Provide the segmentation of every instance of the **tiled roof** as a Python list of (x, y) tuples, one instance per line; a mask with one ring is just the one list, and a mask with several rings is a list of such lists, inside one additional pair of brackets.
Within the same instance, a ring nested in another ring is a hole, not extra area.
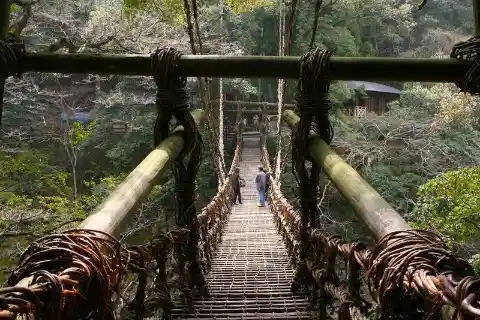
[(360, 81), (347, 81), (347, 87), (351, 89), (359, 89), (362, 87), (364, 87), (366, 91), (375, 92), (382, 92), (395, 94), (399, 94), (402, 92), (401, 91), (395, 88), (381, 84), (372, 82)]

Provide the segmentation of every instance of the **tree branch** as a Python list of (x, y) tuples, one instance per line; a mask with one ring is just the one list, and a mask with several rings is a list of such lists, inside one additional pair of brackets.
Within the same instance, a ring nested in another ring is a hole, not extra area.
[(47, 50), (45, 51), (50, 52), (55, 52), (63, 48), (64, 48), (68, 49), (68, 53), (76, 53), (84, 46), (88, 48), (95, 49), (101, 49), (102, 47), (115, 40), (115, 36), (108, 36), (108, 37), (104, 39), (97, 42), (92, 43), (88, 43), (84, 45), (78, 45), (74, 44), (72, 40), (66, 38), (62, 38), (60, 39), (56, 42), (48, 46)]
[(55, 52), (63, 48), (67, 48), (69, 53), (76, 53), (79, 47), (74, 45), (73, 42), (68, 39), (64, 38), (61, 38), (56, 42), (48, 46), (47, 52)]
[(314, 12), (314, 19), (312, 29), (311, 41), (310, 42), (309, 48), (312, 49), (315, 43), (316, 34), (318, 25), (318, 21), (320, 12), (320, 9), (323, 3), (323, 0), (316, 0)]
[(61, 223), (51, 228), (39, 233), (31, 232), (4, 232), (0, 234), (0, 237), (17, 237), (21, 236), (32, 237), (39, 237), (50, 234), (56, 230), (57, 230), (71, 223), (84, 221), (83, 220), (83, 218), (74, 218), (74, 219)]

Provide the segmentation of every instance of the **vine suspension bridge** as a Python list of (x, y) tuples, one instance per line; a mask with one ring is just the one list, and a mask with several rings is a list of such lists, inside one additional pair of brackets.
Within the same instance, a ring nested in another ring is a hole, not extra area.
[(312, 315), (306, 310), (309, 304), (306, 296), (295, 296), (290, 292), (290, 287), (294, 274), (293, 270), (288, 266), (289, 258), (281, 237), (277, 232), (272, 214), (268, 207), (257, 208), (258, 198), (254, 181), (260, 165), (262, 167), (261, 156), (260, 135), (248, 135), (243, 138), (243, 147), (240, 157), (240, 171), (247, 182), (246, 187), (242, 189), (243, 204), (235, 205), (232, 209), (221, 243), (218, 248), (208, 276), (208, 285), (210, 289), (210, 294), (208, 298), (199, 297), (195, 303), (195, 312), (184, 314), (184, 308), (175, 311), (186, 319), (192, 318), (225, 319), (310, 319)]
[[(152, 76), (157, 86), (157, 117), (154, 129), (154, 149), (130, 174), (114, 192), (75, 229), (43, 237), (30, 244), (0, 292), (0, 319), (143, 319), (159, 316), (163, 318), (203, 319), (371, 319), (375, 314), (383, 319), (480, 319), (480, 280), (466, 261), (450, 251), (441, 236), (425, 230), (415, 230), (351, 167), (330, 146), (334, 131), (328, 119), (330, 81), (335, 80), (453, 81), (463, 92), (479, 95), (480, 31), (480, 1), (475, 0), (476, 36), (454, 46), (450, 59), (332, 58), (332, 51), (314, 48), (301, 57), (271, 57), (187, 56), (171, 48), (159, 48), (149, 56), (28, 53), (22, 42), (1, 30), (0, 53), (1, 80), (24, 72), (46, 72), (145, 75)], [(272, 177), (267, 208), (255, 207), (254, 175), (261, 164), (270, 172), (270, 158), (265, 145), (265, 127), (261, 120), (260, 133), (254, 135), (245, 133), (239, 120), (236, 126), (235, 151), (228, 176), (223, 174), (218, 192), (203, 209), (196, 209), (196, 176), (203, 151), (202, 137), (198, 127), (215, 116), (210, 105), (190, 112), (186, 92), (186, 76), (209, 77), (266, 77), (299, 79), (295, 110), (283, 110), (282, 119), (291, 130), (292, 167), (297, 177), (300, 208), (293, 208), (282, 194), (278, 177)], [(141, 246), (123, 247), (117, 239), (128, 219), (170, 167), (175, 185), (174, 194), (177, 203), (174, 228), (167, 233), (158, 234)], [(326, 233), (318, 224), (317, 191), (321, 173), (325, 174), (348, 201), (376, 241), (371, 247), (358, 242), (345, 242), (340, 237)], [(244, 204), (234, 206), (232, 185), (237, 166), (248, 183), (243, 189)], [(0, 18), (8, 22), (9, 0), (0, 5)], [(176, 120), (177, 128), (169, 130), (171, 120)]]

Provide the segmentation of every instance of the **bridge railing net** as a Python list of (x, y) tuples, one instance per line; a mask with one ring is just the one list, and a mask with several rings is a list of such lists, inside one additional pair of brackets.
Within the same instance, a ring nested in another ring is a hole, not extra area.
[(238, 141), (227, 179), (225, 183), (213, 198), (210, 203), (206, 205), (198, 216), (199, 227), (201, 231), (200, 236), (199, 246), (201, 246), (201, 259), (204, 265), (205, 272), (210, 269), (213, 254), (221, 240), (224, 228), (234, 200), (233, 183), (232, 185), (235, 174), (235, 169), (239, 166), (241, 150), (241, 142)]
[[(271, 181), (269, 191), (268, 193), (269, 207), (272, 213), (279, 233), (281, 234), (293, 266), (296, 266), (299, 253), (299, 244), (300, 246), (299, 236), (300, 218), (299, 214), (295, 209), (288, 201), (281, 191), (280, 185), (277, 180), (271, 176)], [(268, 172), (272, 172), (270, 157), (265, 144), (261, 145), (262, 163)]]

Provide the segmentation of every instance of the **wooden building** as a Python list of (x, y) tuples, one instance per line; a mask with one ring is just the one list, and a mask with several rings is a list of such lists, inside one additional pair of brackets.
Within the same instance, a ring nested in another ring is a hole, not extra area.
[(399, 99), (401, 91), (395, 88), (378, 83), (362, 81), (347, 81), (347, 88), (355, 90), (365, 90), (366, 96), (360, 97), (359, 95), (349, 103), (349, 109), (350, 115), (357, 117), (366, 117), (368, 111), (369, 112), (380, 114), (385, 113), (388, 109), (388, 103), (395, 100)]

